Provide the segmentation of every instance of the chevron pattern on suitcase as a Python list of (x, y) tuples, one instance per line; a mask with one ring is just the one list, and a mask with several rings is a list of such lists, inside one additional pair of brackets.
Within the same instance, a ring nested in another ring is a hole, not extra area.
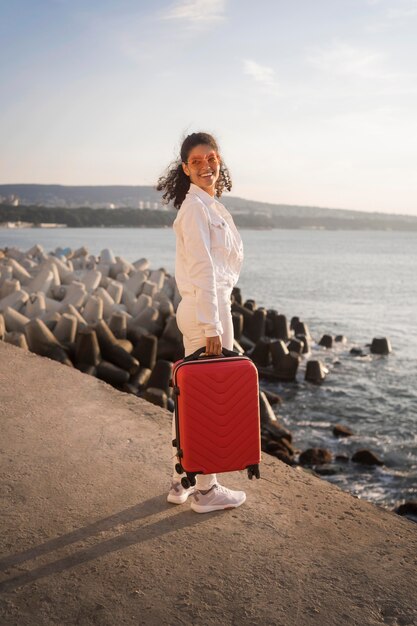
[(183, 451), (182, 465), (188, 472), (218, 473), (239, 470), (260, 462), (260, 432), (257, 370), (249, 360), (235, 361), (225, 359), (221, 361), (182, 369), (178, 373), (177, 383), (180, 389), (178, 401), (181, 441), (181, 447)]

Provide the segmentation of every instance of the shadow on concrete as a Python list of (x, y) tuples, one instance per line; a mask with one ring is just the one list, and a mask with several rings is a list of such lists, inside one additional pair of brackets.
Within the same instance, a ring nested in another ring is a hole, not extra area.
[[(146, 523), (135, 529), (107, 540), (80, 550), (72, 554), (15, 577), (0, 582), (0, 592), (8, 592), (44, 577), (55, 574), (130, 546), (157, 538), (165, 534), (178, 531), (188, 527), (192, 527), (206, 520), (207, 516), (196, 514), (189, 509), (167, 505), (165, 494), (150, 499), (142, 503), (67, 534), (48, 541), (24, 552), (6, 557), (0, 561), (1, 569), (5, 569), (48, 553), (76, 542), (85, 540), (101, 532), (110, 530), (116, 526), (144, 519), (158, 513), (165, 516), (156, 522)], [(212, 519), (218, 512), (208, 516)]]

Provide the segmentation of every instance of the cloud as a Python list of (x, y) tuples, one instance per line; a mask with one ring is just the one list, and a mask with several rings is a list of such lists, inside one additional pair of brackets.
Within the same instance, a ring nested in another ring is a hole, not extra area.
[(225, 17), (225, 8), (226, 0), (179, 0), (172, 7), (162, 14), (162, 19), (178, 20), (183, 22), (190, 26), (197, 27), (205, 26), (222, 21)]
[(267, 66), (262, 65), (252, 60), (244, 60), (244, 73), (252, 77), (256, 81), (269, 88), (275, 88), (278, 86), (275, 77), (275, 73), (273, 69)]
[(343, 76), (354, 76), (362, 78), (376, 78), (385, 76), (381, 63), (384, 57), (380, 52), (374, 51), (367, 49), (355, 47), (351, 45), (343, 43), (336, 43), (326, 48), (311, 53), (308, 59), (309, 64), (322, 71), (333, 74)]

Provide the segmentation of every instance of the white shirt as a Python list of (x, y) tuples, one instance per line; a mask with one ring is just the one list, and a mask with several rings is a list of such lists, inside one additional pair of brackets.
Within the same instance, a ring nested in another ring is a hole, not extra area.
[(243, 244), (232, 217), (225, 207), (216, 199), (196, 185), (192, 183), (186, 197), (179, 210), (173, 225), (176, 237), (176, 253), (175, 276), (181, 297), (191, 296), (195, 298), (197, 322), (202, 326), (206, 337), (221, 335), (223, 331), (218, 312), (218, 293), (230, 293), (237, 282), (243, 261)]

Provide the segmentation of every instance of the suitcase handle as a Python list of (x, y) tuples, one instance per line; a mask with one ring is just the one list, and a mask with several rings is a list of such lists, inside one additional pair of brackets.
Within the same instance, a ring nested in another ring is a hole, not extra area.
[[(206, 351), (206, 347), (201, 347), (195, 351), (195, 352), (188, 356), (183, 359), (183, 362), (198, 360)], [(222, 350), (222, 355), (212, 355), (204, 356), (204, 358), (214, 358), (212, 359), (219, 358), (220, 356), (227, 357), (232, 357), (241, 356), (240, 354), (234, 351), (229, 350), (223, 347)]]

